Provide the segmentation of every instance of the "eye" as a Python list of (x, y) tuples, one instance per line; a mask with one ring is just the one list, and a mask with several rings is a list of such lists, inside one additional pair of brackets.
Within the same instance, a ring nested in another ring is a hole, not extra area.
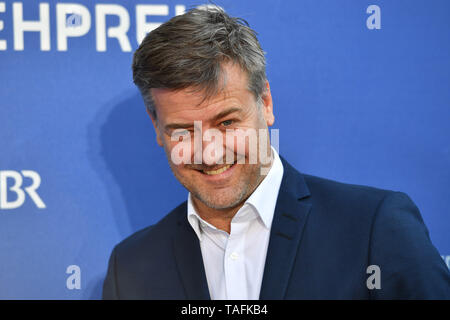
[(190, 133), (190, 131), (185, 129), (175, 129), (171, 134), (171, 140), (174, 141), (178, 141), (182, 138), (185, 139), (189, 137)]
[(226, 127), (231, 125), (232, 123), (233, 125), (233, 120), (226, 120), (222, 122), (221, 121), (221, 125), (225, 126)]

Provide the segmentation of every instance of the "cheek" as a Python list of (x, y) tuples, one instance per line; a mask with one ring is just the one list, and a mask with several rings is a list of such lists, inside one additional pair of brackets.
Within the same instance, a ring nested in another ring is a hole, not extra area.
[[(242, 164), (247, 161), (247, 163), (252, 164), (257, 163), (258, 137), (258, 130), (251, 128), (252, 129), (238, 130), (234, 131), (234, 133), (225, 139), (227, 152), (232, 153), (237, 155), (238, 163)], [(244, 159), (247, 158), (247, 160)]]
[(235, 153), (236, 154), (238, 158), (245, 156), (247, 148), (246, 147), (245, 138), (243, 134), (238, 134), (240, 133), (233, 132), (232, 134), (227, 132), (224, 136), (224, 144), (227, 154), (232, 155), (234, 157)]
[(191, 164), (192, 162), (193, 140), (188, 136), (183, 136), (181, 137), (174, 137), (174, 142), (170, 137), (166, 137), (163, 142), (163, 146), (168, 159), (172, 166), (178, 167), (184, 164)]

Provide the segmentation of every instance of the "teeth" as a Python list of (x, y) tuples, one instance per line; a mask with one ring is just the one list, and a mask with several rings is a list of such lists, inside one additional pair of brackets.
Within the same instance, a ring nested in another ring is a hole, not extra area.
[(203, 170), (203, 172), (209, 175), (215, 175), (225, 172), (227, 170), (231, 167), (231, 165), (227, 165), (221, 168), (216, 170), (208, 171)]

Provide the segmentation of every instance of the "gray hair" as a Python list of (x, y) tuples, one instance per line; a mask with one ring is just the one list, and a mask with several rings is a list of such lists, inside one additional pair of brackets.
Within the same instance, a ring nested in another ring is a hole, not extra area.
[(139, 47), (134, 53), (132, 66), (134, 82), (139, 89), (149, 112), (156, 120), (156, 112), (150, 89), (155, 88), (179, 89), (192, 88), (204, 92), (205, 99), (217, 94), (220, 89), (219, 82), (222, 75), (221, 65), (225, 62), (237, 63), (248, 75), (248, 88), (259, 102), (266, 89), (266, 64), (264, 55), (254, 30), (251, 29), (246, 21), (240, 18), (230, 17), (222, 8), (209, 6), (190, 10), (184, 14), (174, 17), (146, 35)]

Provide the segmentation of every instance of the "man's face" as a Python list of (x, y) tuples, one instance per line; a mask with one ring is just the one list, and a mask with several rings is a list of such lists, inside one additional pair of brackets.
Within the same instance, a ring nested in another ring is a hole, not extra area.
[[(268, 136), (268, 126), (272, 125), (274, 120), (270, 90), (267, 82), (267, 90), (260, 103), (256, 102), (254, 95), (248, 89), (248, 77), (237, 65), (224, 64), (222, 70), (226, 78), (226, 84), (219, 94), (209, 99), (205, 100), (202, 92), (195, 91), (190, 88), (184, 90), (152, 89), (152, 95), (156, 108), (157, 119), (152, 119), (156, 132), (158, 144), (164, 147), (171, 168), (175, 176), (191, 193), (195, 199), (200, 201), (209, 208), (224, 209), (236, 207), (248, 198), (264, 177), (261, 173), (262, 164), (260, 158), (254, 159), (255, 148), (249, 147), (250, 139), (243, 138), (243, 132), (249, 132), (253, 129), (258, 137), (262, 134)], [(190, 163), (177, 163), (173, 157), (176, 146), (181, 142), (170, 137), (176, 136), (180, 131), (190, 135), (191, 139), (186, 141), (191, 145), (189, 156)], [(201, 148), (194, 148), (194, 130), (198, 135), (200, 128), (204, 135), (208, 130), (215, 129), (215, 133), (220, 133), (223, 141), (218, 145), (214, 139), (207, 141), (203, 140)], [(237, 138), (227, 139), (226, 133), (232, 129)], [(264, 147), (270, 156), (270, 142), (267, 137)], [(234, 155), (234, 160), (231, 164), (226, 157), (226, 153)], [(203, 159), (201, 164), (195, 162), (199, 155)], [(257, 138), (257, 154), (261, 147)]]

